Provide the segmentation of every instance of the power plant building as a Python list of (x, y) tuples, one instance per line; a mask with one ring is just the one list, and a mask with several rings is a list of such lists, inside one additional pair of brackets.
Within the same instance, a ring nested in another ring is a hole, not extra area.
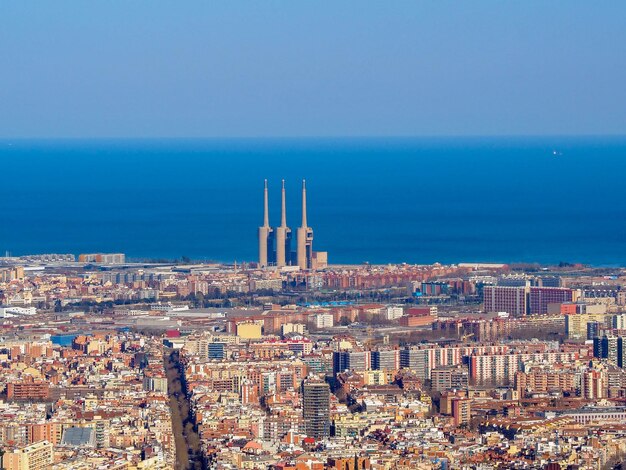
[(281, 198), (281, 224), (277, 227), (271, 227), (269, 220), (268, 185), (265, 179), (264, 190), (264, 211), (263, 224), (258, 230), (259, 256), (259, 267), (264, 268), (270, 266), (282, 267), (289, 266), (297, 266), (304, 270), (323, 268), (327, 266), (327, 252), (314, 252), (312, 247), (313, 239), (313, 229), (308, 226), (307, 217), (306, 182), (302, 181), (302, 217), (301, 226), (296, 229), (296, 250), (292, 252), (292, 230), (287, 226), (286, 205), (286, 193), (284, 180), (282, 181)]

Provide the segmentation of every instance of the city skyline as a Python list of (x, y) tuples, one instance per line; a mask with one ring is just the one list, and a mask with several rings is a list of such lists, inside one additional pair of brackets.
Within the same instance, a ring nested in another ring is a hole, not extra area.
[[(275, 470), (336, 470), (337, 466), (374, 470), (403, 462), (403, 470), (423, 467), (433, 470), (478, 465), (493, 469), (522, 461), (539, 470), (573, 460), (583, 469), (595, 468), (598, 461), (617, 466), (623, 459), (626, 382), (626, 270), (568, 266), (523, 269), (505, 264), (344, 266), (316, 269), (261, 269), (256, 266), (134, 264), (115, 253), (85, 253), (77, 264), (73, 257), (27, 257), (0, 260), (0, 319), (4, 330), (0, 342), (0, 387), (5, 391), (0, 412), (1, 465), (8, 470), (93, 470), (104, 467), (134, 470), (208, 470), (228, 468)], [(543, 444), (547, 448), (537, 457), (530, 451)], [(468, 453), (467, 444), (482, 451)]]

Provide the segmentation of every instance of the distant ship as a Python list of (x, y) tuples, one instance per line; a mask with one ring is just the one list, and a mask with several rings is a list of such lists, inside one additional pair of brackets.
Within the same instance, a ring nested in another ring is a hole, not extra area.
[(563, 154), (562, 152), (555, 150), (553, 150), (553, 156), (562, 156)]

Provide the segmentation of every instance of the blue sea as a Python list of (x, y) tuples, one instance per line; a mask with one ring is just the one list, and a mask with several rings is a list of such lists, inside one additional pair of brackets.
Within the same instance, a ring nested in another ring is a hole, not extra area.
[(271, 224), (279, 224), (280, 180), (286, 178), (289, 225), (294, 228), (300, 224), (300, 183), (306, 177), (308, 194), (308, 221), (315, 231), (314, 249), (329, 252), (330, 263), (534, 262), (555, 263), (562, 261), (606, 265), (626, 265), (626, 138), (525, 138), (260, 139), (210, 140), (0, 140), (0, 253), (7, 251), (14, 255), (41, 253), (124, 252), (134, 258), (177, 258), (184, 256), (199, 260), (250, 261), (257, 259), (257, 228), (262, 222), (263, 178), (269, 179)]

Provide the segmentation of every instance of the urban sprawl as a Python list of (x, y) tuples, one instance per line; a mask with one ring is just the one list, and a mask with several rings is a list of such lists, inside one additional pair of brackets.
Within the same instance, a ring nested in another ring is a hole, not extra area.
[(122, 254), (85, 254), (76, 259), (71, 255), (45, 255), (2, 258), (0, 269), (1, 338), (0, 355), (0, 442), (4, 469), (159, 469), (182, 468), (241, 469), (370, 469), (609, 468), (621, 462), (626, 450), (626, 312), (626, 270), (572, 266), (498, 265), (494, 264), (351, 266), (328, 265), (317, 270), (249, 264), (129, 263)]

